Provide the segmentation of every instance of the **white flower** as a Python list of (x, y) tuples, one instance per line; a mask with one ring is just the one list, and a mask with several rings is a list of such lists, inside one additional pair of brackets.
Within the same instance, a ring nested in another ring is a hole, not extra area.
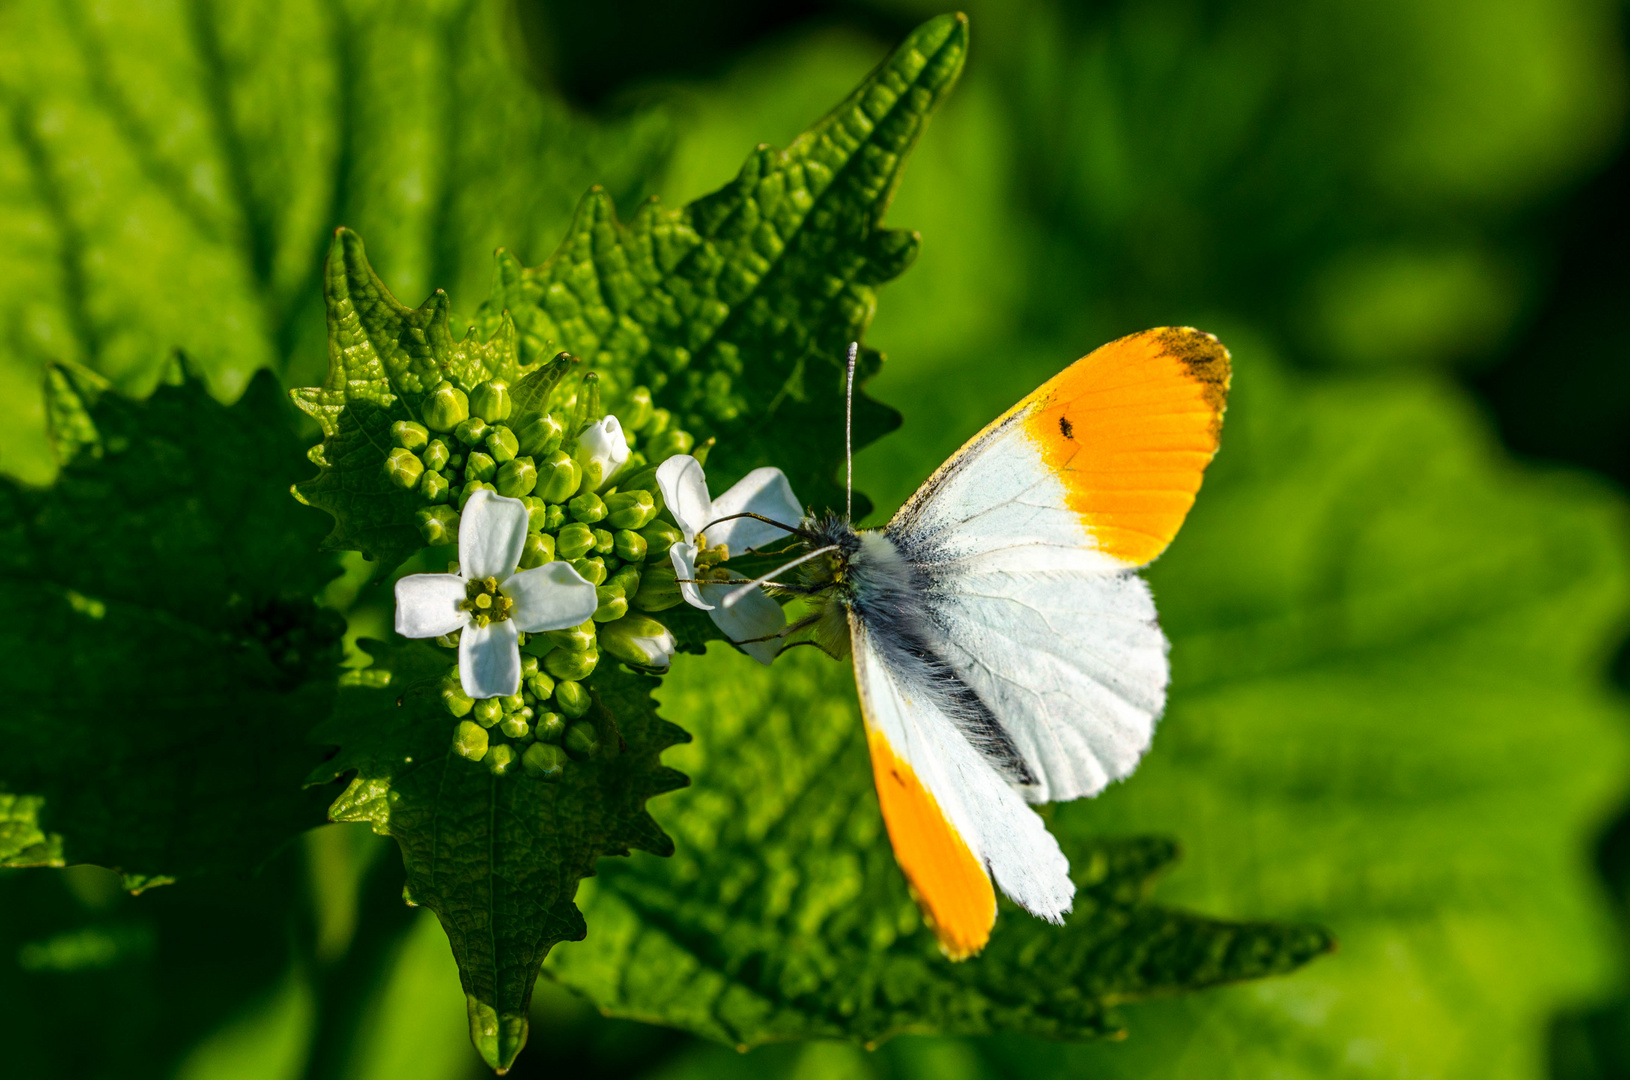
[(528, 529), (528, 514), (524, 503), (483, 488), (470, 497), (462, 514), (459, 533), (460, 574), (413, 574), (397, 581), (395, 631), (408, 638), (435, 638), (462, 629), (459, 647), (460, 676), (464, 692), (474, 699), (510, 695), (518, 692), (521, 670), (517, 635), (578, 626), (590, 618), (598, 606), (596, 589), (568, 563), (559, 561), (516, 573)]
[(579, 435), (577, 457), (591, 481), (585, 490), (598, 490), (629, 458), (630, 450), (618, 419), (612, 415), (607, 415), (600, 421), (590, 426)]
[(748, 511), (788, 525), (796, 525), (805, 516), (782, 471), (767, 466), (752, 471), (715, 501), (709, 497), (701, 464), (694, 457), (679, 454), (664, 461), (655, 474), (665, 503), (684, 535), (669, 551), (685, 602), (708, 611), (721, 630), (755, 660), (768, 665), (777, 653), (776, 642), (750, 640), (776, 634), (786, 623), (781, 607), (762, 590), (754, 590), (726, 608), (720, 601), (736, 587), (723, 584), (695, 584), (695, 559), (704, 546), (725, 545), (731, 557), (788, 536), (786, 531), (754, 518), (739, 518), (715, 524), (719, 519)]

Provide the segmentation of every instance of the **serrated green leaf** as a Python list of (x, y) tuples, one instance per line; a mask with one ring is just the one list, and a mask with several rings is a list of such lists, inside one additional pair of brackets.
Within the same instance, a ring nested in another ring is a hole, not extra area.
[(595, 872), (596, 859), (637, 849), (666, 856), (674, 846), (645, 809), (646, 800), (686, 784), (685, 776), (660, 764), (660, 752), (689, 736), (656, 716), (649, 694), (655, 680), (607, 665), (595, 671), (596, 721), (614, 754), (591, 761), (571, 761), (557, 783), (537, 779), (518, 768), (501, 778), (452, 750), (454, 724), (436, 693), (452, 654), (422, 643), (390, 646), (367, 641), (377, 669), (392, 672), (386, 689), (341, 688), (334, 716), (318, 728), (315, 738), (340, 746), (340, 753), (312, 774), (314, 784), (355, 774), (329, 812), (335, 821), (366, 821), (378, 832), (398, 840), (407, 872), (406, 896), (436, 911), (452, 945), (468, 1000), (472, 1041), (490, 1067), (506, 1071), (527, 1041), (527, 1010), (540, 964), (555, 943), (584, 938), (585, 924), (573, 902), (581, 879)]
[(1113, 1006), (1132, 998), (1287, 972), (1331, 947), (1330, 938), (1317, 928), (1208, 919), (1144, 903), (1146, 881), (1176, 854), (1169, 840), (1065, 836), (1079, 893), (1065, 927), (1056, 929), (1005, 903), (986, 952), (966, 963), (948, 962), (921, 921), (893, 858), (872, 790), (871, 771), (849, 668), (807, 649), (786, 654), (770, 672), (715, 644), (707, 658), (676, 667), (661, 692), (665, 710), (686, 717), (698, 740), (671, 756), (697, 780), (694, 787), (663, 804), (663, 822), (676, 835), (675, 857), (603, 864), (582, 903), (594, 933), (583, 944), (551, 956), (546, 971), (613, 1014), (678, 1026), (739, 1047), (792, 1038), (841, 1037), (874, 1044), (900, 1032), (1020, 1032), (1077, 1038), (1119, 1035), (1123, 1025)]
[(0, 714), (0, 785), (11, 811), (3, 864), (94, 862), (124, 870), (133, 889), (210, 869), (250, 869), (305, 827), (321, 822), (322, 795), (298, 787), (318, 756), (302, 739), (311, 717), (328, 709), (342, 624), (317, 610), (311, 599), (338, 567), (314, 551), (322, 520), (288, 499), (285, 487), (303, 466), (290, 414), (269, 374), (258, 377), (238, 404), (228, 409), (211, 399), (197, 378), (162, 387), (141, 404), (108, 393), (90, 407), (70, 405), (71, 379), (54, 378), (51, 397), (93, 434), (100, 453), (79, 453), (50, 489), (36, 490), (0, 479), (0, 642), (8, 659), (0, 683), (8, 707)]
[[(817, 507), (842, 505), (831, 463), (842, 454), (845, 350), (862, 336), (875, 308), (876, 287), (900, 274), (916, 256), (917, 235), (880, 226), (911, 148), (961, 72), (967, 46), (967, 20), (947, 14), (921, 25), (837, 107), (784, 150), (756, 149), (732, 183), (678, 210), (645, 203), (626, 226), (617, 221), (609, 194), (597, 188), (586, 197), (557, 253), (530, 270), (506, 253), (499, 253), (493, 296), (477, 318), (489, 326), (507, 309), (517, 323), (523, 359), (535, 362), (562, 348), (582, 357), (605, 377), (608, 400), (641, 383), (690, 430), (720, 439), (708, 467), (724, 485), (754, 467), (773, 463), (785, 469), (801, 499)], [(895, 412), (857, 393), (854, 416), (857, 445), (864, 445), (899, 423)], [(869, 349), (860, 357), (857, 384), (874, 374), (881, 359)]]
[(514, 329), (508, 319), (499, 318), (489, 339), (480, 341), (473, 328), (459, 341), (452, 336), (447, 295), (439, 289), (417, 310), (398, 303), (369, 265), (361, 238), (347, 229), (337, 231), (325, 265), (325, 296), (329, 326), (329, 373), (323, 387), (296, 389), (291, 396), (296, 405), (318, 421), (326, 438), (310, 455), (320, 472), (295, 486), (302, 500), (333, 515), (336, 525), (323, 544), (328, 549), (361, 551), (386, 573), (423, 545), (413, 514), (426, 503), (422, 496), (393, 485), (381, 469), (392, 443), (389, 428), (398, 420), (422, 421), (421, 403), (433, 387), (445, 379), (470, 388), (487, 379), (519, 380), (523, 370), (518, 366)]

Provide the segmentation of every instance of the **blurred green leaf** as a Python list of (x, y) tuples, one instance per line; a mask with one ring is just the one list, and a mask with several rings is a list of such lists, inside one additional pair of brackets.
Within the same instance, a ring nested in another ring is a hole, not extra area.
[[(761, 145), (730, 184), (675, 211), (646, 203), (626, 227), (617, 222), (609, 195), (597, 189), (585, 199), (558, 253), (536, 268), (524, 269), (514, 257), (500, 254), (494, 297), (482, 311), (488, 325), (505, 309), (515, 318), (525, 362), (538, 361), (560, 347), (584, 358), (605, 375), (610, 399), (641, 383), (689, 429), (720, 439), (708, 467), (726, 485), (755, 466), (781, 465), (806, 504), (835, 506), (842, 491), (833, 484), (844, 398), (844, 353), (873, 317), (876, 287), (900, 274), (917, 254), (916, 234), (880, 227), (908, 154), (960, 73), (967, 49), (967, 21), (961, 15), (944, 15), (921, 25), (835, 108), (780, 152)], [(862, 446), (899, 422), (893, 411), (857, 394), (854, 425)], [(877, 356), (864, 354), (856, 381), (876, 372)]]
[(594, 673), (597, 707), (588, 714), (601, 729), (602, 756), (590, 761), (573, 760), (558, 781), (539, 780), (518, 767), (502, 778), (453, 751), (454, 726), (438, 692), (452, 655), (429, 644), (388, 645), (367, 642), (376, 669), (391, 673), (386, 689), (342, 688), (333, 716), (313, 736), (340, 747), (339, 754), (312, 774), (314, 784), (356, 774), (329, 811), (334, 821), (365, 821), (400, 845), (407, 873), (406, 898), (436, 911), (452, 945), (467, 998), (471, 1039), (491, 1068), (506, 1071), (527, 1041), (527, 1008), (540, 964), (556, 942), (583, 939), (585, 921), (573, 903), (580, 879), (595, 872), (596, 859), (638, 849), (666, 856), (674, 846), (645, 809), (647, 799), (686, 784), (685, 776), (660, 764), (661, 751), (689, 736), (656, 716), (649, 694), (655, 680), (607, 665)]
[[(5, 853), (7, 864), (93, 862), (123, 870), (131, 888), (212, 869), (250, 870), (303, 829), (322, 821), (323, 794), (298, 787), (319, 757), (303, 733), (331, 702), (342, 624), (310, 600), (338, 568), (332, 558), (315, 553), (322, 519), (288, 499), (286, 486), (304, 467), (289, 411), (269, 373), (256, 378), (240, 402), (229, 409), (210, 398), (198, 378), (179, 376), (140, 404), (106, 393), (90, 409), (57, 407), (94, 425), (93, 439), (81, 423), (70, 446), (81, 449), (50, 489), (36, 490), (0, 478), (0, 647), (8, 657), (0, 683), (8, 707), (0, 715), (0, 789), (10, 793), (12, 828), (24, 827)], [(72, 392), (67, 379), (56, 379), (56, 397)]]
[(550, 251), (583, 191), (595, 181), (631, 200), (666, 149), (661, 119), (645, 111), (606, 124), (577, 119), (518, 74), (506, 4), (498, 0), (412, 0), (384, 5), (364, 0), (259, 0), (162, 5), (18, 0), (0, 6), (0, 312), (0, 466), (39, 483), (51, 475), (38, 382), (45, 362), (71, 360), (100, 372), (124, 390), (143, 393), (154, 384), (170, 350), (181, 347), (196, 359), (216, 394), (235, 398), (258, 367), (271, 366), (291, 385), (320, 382), (325, 369), (321, 261), (335, 227), (348, 224), (367, 236), (399, 295), (420, 296), (442, 286), (468, 311), (487, 293), (493, 248)]

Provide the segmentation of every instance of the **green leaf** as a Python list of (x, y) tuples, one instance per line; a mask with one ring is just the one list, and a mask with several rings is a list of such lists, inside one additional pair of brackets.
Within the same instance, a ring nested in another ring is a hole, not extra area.
[(295, 486), (300, 499), (334, 516), (334, 531), (323, 541), (326, 549), (361, 551), (386, 573), (424, 545), (413, 514), (427, 503), (421, 495), (392, 484), (381, 467), (391, 446), (390, 426), (398, 420), (422, 421), (421, 404), (432, 388), (443, 378), (470, 387), (488, 379), (519, 380), (522, 371), (517, 362), (514, 330), (508, 319), (500, 319), (489, 341), (479, 341), (473, 329), (460, 341), (452, 336), (447, 295), (438, 289), (420, 308), (410, 309), (393, 298), (368, 263), (362, 240), (345, 228), (337, 231), (326, 263), (325, 294), (329, 325), (330, 372), (323, 386), (292, 390), (294, 403), (320, 422), (325, 440), (310, 455), (319, 475)]
[(341, 746), (339, 754), (312, 774), (314, 784), (355, 774), (329, 812), (335, 821), (363, 821), (399, 842), (407, 872), (406, 897), (435, 911), (449, 936), (467, 997), (472, 1041), (490, 1067), (506, 1071), (526, 1042), (528, 1006), (541, 961), (557, 941), (583, 939), (586, 924), (573, 903), (580, 879), (595, 872), (596, 859), (637, 849), (667, 856), (674, 846), (645, 809), (647, 799), (686, 784), (685, 776), (660, 764), (661, 750), (689, 739), (682, 730), (656, 717), (649, 693), (655, 681), (608, 664), (594, 672), (598, 707), (591, 713), (610, 752), (591, 761), (570, 761), (561, 780), (550, 783), (516, 769), (501, 778), (452, 750), (455, 724), (437, 694), (452, 654), (422, 643), (393, 646), (367, 641), (376, 670), (391, 672), (387, 688), (342, 687), (333, 717), (318, 728), (316, 738)]
[(1052, 927), (1005, 902), (990, 944), (978, 958), (960, 964), (946, 960), (920, 919), (891, 853), (872, 788), (868, 754), (848, 668), (810, 650), (794, 650), (767, 671), (716, 644), (707, 658), (676, 667), (662, 691), (664, 711), (685, 717), (698, 739), (672, 756), (697, 779), (695, 787), (664, 804), (664, 824), (676, 835), (676, 856), (605, 865), (585, 893), (584, 910), (595, 931), (584, 944), (550, 957), (547, 972), (613, 1014), (678, 1026), (739, 1047), (792, 1038), (843, 1037), (873, 1044), (901, 1032), (1026, 1032), (1057, 1037), (1118, 1036), (1124, 1029), (1114, 1005), (1134, 998), (1287, 972), (1331, 947), (1329, 936), (1311, 927), (1212, 920), (1144, 903), (1145, 884), (1177, 854), (1169, 840), (1064, 836), (1079, 892), (1065, 928)]
[[(917, 255), (917, 235), (880, 227), (908, 154), (960, 73), (967, 49), (967, 19), (945, 14), (920, 26), (842, 102), (783, 151), (761, 147), (746, 161), (734, 182), (677, 210), (645, 203), (626, 226), (617, 222), (609, 194), (597, 188), (584, 199), (558, 252), (530, 270), (500, 252), (493, 294), (477, 320), (491, 327), (505, 309), (516, 320), (523, 360), (534, 363), (562, 348), (582, 357), (604, 376), (609, 402), (634, 385), (648, 385), (660, 405), (672, 409), (688, 429), (720, 439), (708, 466), (718, 487), (756, 466), (773, 463), (783, 468), (806, 504), (841, 506), (842, 491), (833, 483), (834, 465), (841, 463), (845, 351), (871, 321), (878, 285), (899, 275)], [(895, 411), (856, 394), (856, 445), (864, 445), (899, 423)], [(875, 374), (881, 359), (870, 349), (862, 353), (857, 383)]]
[(251, 869), (302, 829), (321, 822), (323, 795), (299, 788), (319, 754), (302, 739), (311, 718), (330, 706), (342, 623), (310, 600), (338, 568), (314, 550), (322, 521), (287, 498), (287, 485), (303, 466), (289, 412), (269, 373), (256, 378), (237, 406), (218, 405), (195, 377), (161, 387), (144, 403), (106, 393), (91, 407), (70, 405), (75, 380), (62, 371), (52, 377), (53, 414), (75, 415), (79, 452), (50, 489), (38, 490), (0, 479), (0, 646), (7, 658), (0, 684), (7, 706), (0, 714), (0, 789), (6, 810), (0, 864), (94, 862), (124, 870), (131, 889), (211, 869)]
[(15, 0), (0, 6), (0, 300), (0, 466), (40, 483), (52, 476), (38, 385), (46, 363), (77, 361), (138, 396), (150, 389), (171, 350), (180, 347), (195, 359), (216, 394), (235, 399), (258, 367), (271, 366), (292, 386), (320, 382), (325, 371), (322, 258), (336, 226), (349, 225), (367, 237), (399, 296), (423, 297), (440, 285), (467, 312), (486, 295), (495, 247), (542, 254), (552, 249), (591, 182), (634, 200), (666, 144), (665, 124), (648, 110), (606, 123), (576, 117), (516, 68), (510, 5), (502, 0), (408, 0), (383, 6), (368, 0), (289, 0), (103, 5), (84, 0)]

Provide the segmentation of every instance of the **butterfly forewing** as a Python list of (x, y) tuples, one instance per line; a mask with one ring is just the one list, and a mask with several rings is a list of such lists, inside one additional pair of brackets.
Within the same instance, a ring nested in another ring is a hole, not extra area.
[(895, 517), (885, 532), (922, 572), (933, 647), (1001, 722), (1035, 777), (1024, 793), (1032, 801), (1068, 800), (1095, 793), (1136, 767), (1164, 705), (1168, 672), (1166, 649), (1147, 586), (1133, 571), (1162, 552), (1180, 527), (1215, 451), (1229, 378), (1228, 352), (1210, 335), (1186, 329), (1158, 329), (1127, 337), (1097, 350), (1055, 377), (986, 428), (948, 461)]

